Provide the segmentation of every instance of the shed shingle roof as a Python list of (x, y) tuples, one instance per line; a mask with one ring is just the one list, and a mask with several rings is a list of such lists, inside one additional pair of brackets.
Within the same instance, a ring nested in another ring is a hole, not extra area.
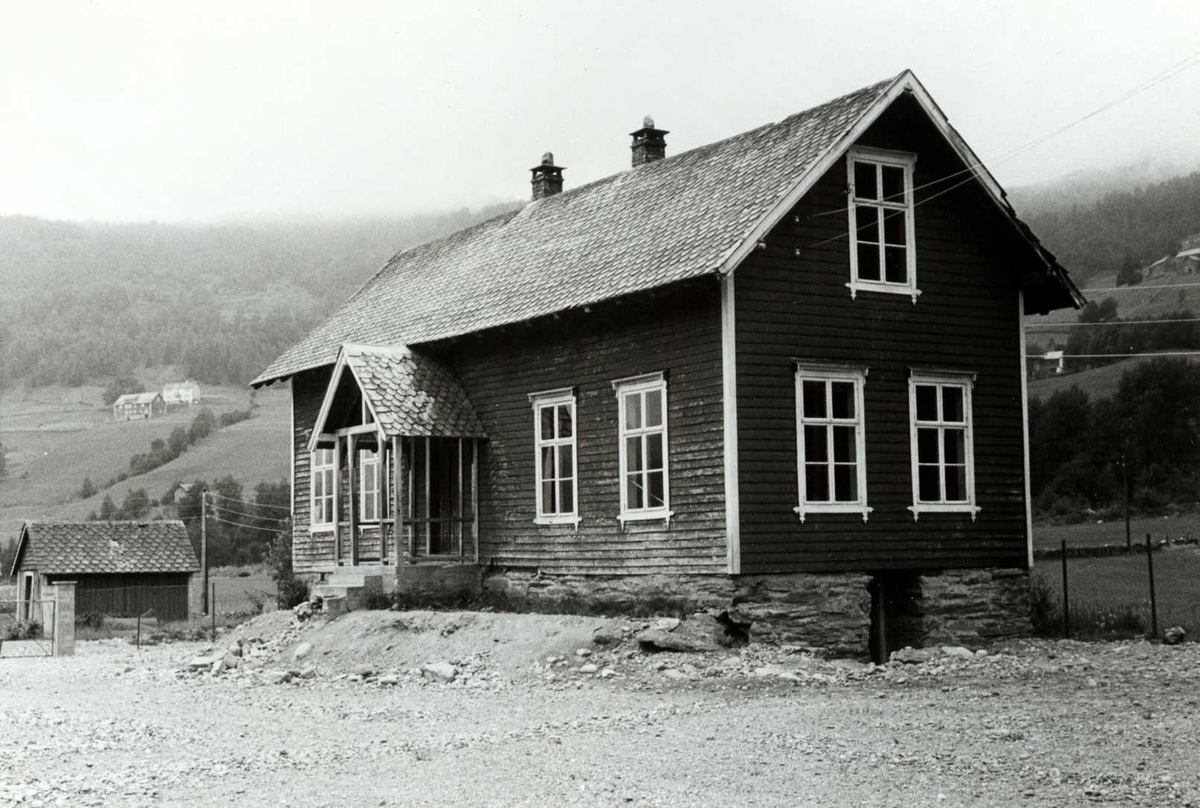
[(24, 525), (13, 569), (35, 569), (44, 574), (90, 574), (192, 572), (198, 570), (199, 566), (183, 523), (178, 520), (147, 522), (118, 521), (58, 522), (29, 521)]
[[(908, 70), (898, 75), (771, 124), (545, 198), (442, 239), (399, 252), (330, 317), (272, 363), (252, 384), (265, 384), (303, 370), (333, 364), (343, 343), (410, 346), (518, 322), (733, 268), (726, 266), (823, 158), (869, 114), (900, 89), (923, 89)], [(1066, 305), (1083, 300), (1052, 257), (1028, 234), (1032, 247), (1042, 255), (1056, 283), (1064, 284)], [(977, 171), (1007, 214), (1022, 228), (990, 175), (982, 167)], [(970, 165), (977, 162), (955, 132), (948, 135)]]
[(345, 345), (342, 350), (347, 364), (352, 370), (364, 395), (368, 399), (380, 427), (387, 436), (486, 437), (477, 414), (457, 378), (440, 364), (430, 358), (403, 348)]
[(863, 115), (891, 84), (889, 79), (774, 123), (558, 194), (441, 239), (400, 252), (328, 319), (280, 357), (253, 382), (259, 385), (306, 369), (334, 363), (341, 344), (410, 345), (517, 322), (714, 272), (764, 215), (789, 190), (819, 156)]

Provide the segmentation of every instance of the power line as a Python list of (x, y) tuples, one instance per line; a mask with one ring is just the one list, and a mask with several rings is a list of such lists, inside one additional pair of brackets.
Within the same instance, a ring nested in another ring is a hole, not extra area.
[[(997, 157), (992, 165), (1001, 165), (1037, 147), (1059, 135), (1119, 104), (1200, 64), (1200, 51), (1197, 51), (1156, 74), (1128, 91), (1064, 126), (1042, 135)], [(973, 176), (942, 191), (922, 201), (928, 201), (950, 191), (975, 178), (978, 169), (984, 167), (982, 160), (969, 164), (963, 169), (916, 186), (912, 189), (913, 193), (968, 173)], [(809, 214), (806, 218), (814, 218), (844, 212), (845, 206), (835, 209)]]
[(1138, 325), (1176, 323), (1189, 323), (1200, 322), (1200, 317), (1194, 318), (1130, 320), (1120, 321), (1090, 322), (1036, 323), (1025, 324), (1027, 329), (1038, 328), (1042, 329), (1055, 330), (1062, 328), (1087, 327), (1110, 327), (1130, 325)]
[[(1151, 357), (1195, 356), (1200, 355), (1200, 350), (1185, 350), (1181, 351), (1147, 352), (1137, 352), (1113, 354), (1064, 354), (1061, 359), (1084, 358), (1118, 358)], [(1059, 357), (1050, 360), (1043, 354), (1027, 354), (1027, 358), (1044, 359), (1051, 361), (1058, 361)]]
[(244, 524), (232, 521), (222, 519), (214, 515), (209, 515), (213, 520), (220, 523), (236, 527), (275, 534), (279, 533), (284, 528), (269, 528)]
[(214, 509), (220, 509), (213, 512), (219, 512), (223, 514), (230, 514), (253, 519), (257, 519), (276, 522), (284, 521), (289, 517), (271, 517), (258, 514), (239, 511), (220, 504), (214, 504)]
[(240, 504), (258, 508), (270, 508), (290, 512), (291, 508), (286, 506), (282, 506), (265, 503), (252, 502), (229, 497), (210, 490), (209, 495), (213, 497)]
[(1080, 290), (1086, 293), (1132, 291), (1151, 291), (1163, 289), (1200, 287), (1200, 283), (1186, 283), (1182, 284), (1165, 284), (1150, 286), (1124, 286), (1086, 289)]

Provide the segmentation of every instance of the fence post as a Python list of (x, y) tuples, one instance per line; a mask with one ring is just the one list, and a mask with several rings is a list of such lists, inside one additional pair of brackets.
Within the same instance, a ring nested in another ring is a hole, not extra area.
[(216, 607), (215, 580), (211, 584), (211, 595), (209, 603), (211, 618), (212, 632), (212, 639), (215, 643), (216, 637)]
[(1159, 637), (1156, 600), (1151, 534), (1146, 533), (1146, 547), (1148, 568), (1151, 614), (1151, 636), (1155, 638)]
[(1070, 639), (1069, 600), (1068, 577), (1067, 546), (1066, 539), (1061, 539), (1061, 548), (1062, 580), (1063, 608), (1063, 633), (1064, 639)]

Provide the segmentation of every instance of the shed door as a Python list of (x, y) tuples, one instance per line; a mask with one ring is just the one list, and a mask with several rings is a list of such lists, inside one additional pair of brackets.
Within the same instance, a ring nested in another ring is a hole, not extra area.
[(35, 575), (33, 572), (24, 572), (21, 577), (19, 597), (20, 603), (20, 620), (25, 621), (29, 620), (34, 593)]

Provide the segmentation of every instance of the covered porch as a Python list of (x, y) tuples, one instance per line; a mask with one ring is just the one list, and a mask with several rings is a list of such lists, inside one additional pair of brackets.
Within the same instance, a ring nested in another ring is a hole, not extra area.
[(325, 534), (323, 568), (338, 575), (380, 572), (402, 564), (476, 564), (479, 550), (478, 486), (483, 430), (473, 408), (454, 376), (435, 362), (403, 348), (344, 345), (309, 441), (311, 461), (311, 531)]

